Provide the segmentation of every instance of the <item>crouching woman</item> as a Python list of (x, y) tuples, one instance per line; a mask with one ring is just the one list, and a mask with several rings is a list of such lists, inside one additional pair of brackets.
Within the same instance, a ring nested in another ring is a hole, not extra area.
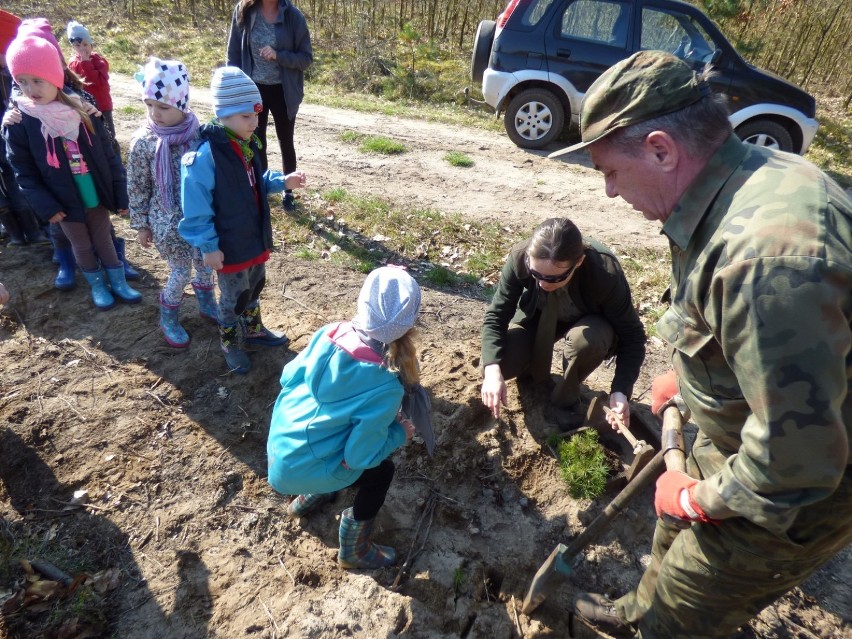
[(397, 267), (383, 267), (370, 272), (359, 294), (357, 315), (353, 321), (329, 324), (316, 332), (305, 349), (282, 370), (281, 389), (273, 410), (267, 449), (270, 485), (281, 494), (297, 495), (287, 509), (292, 516), (304, 516), (338, 490), (352, 486), (357, 488), (353, 506), (343, 511), (340, 522), (338, 563), (343, 568), (375, 568), (392, 565), (397, 559), (393, 548), (372, 543), (371, 536), (374, 520), (384, 501), (394, 475), (391, 453), (411, 440), (415, 427), (400, 410), (405, 389), (419, 382), (419, 369), (413, 339), (413, 328), (419, 312), (420, 288), (407, 272)]

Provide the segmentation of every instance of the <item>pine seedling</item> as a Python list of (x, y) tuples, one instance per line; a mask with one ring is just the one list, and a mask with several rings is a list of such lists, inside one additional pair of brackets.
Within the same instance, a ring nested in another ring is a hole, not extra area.
[(567, 441), (560, 442), (557, 449), (559, 460), (560, 474), (568, 486), (570, 495), (576, 499), (581, 498), (593, 499), (601, 495), (604, 491), (609, 471), (609, 467), (604, 451), (599, 443), (598, 434), (595, 430), (590, 429), (574, 435)]

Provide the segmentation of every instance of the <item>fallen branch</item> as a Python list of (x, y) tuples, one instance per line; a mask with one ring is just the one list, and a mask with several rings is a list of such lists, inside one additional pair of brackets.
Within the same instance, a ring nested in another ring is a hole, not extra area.
[(290, 577), (294, 587), (296, 586), (296, 581), (294, 577), (290, 571), (287, 568), (282, 560), (280, 554), (278, 557), (278, 562), (288, 575)]
[(268, 617), (272, 623), (275, 629), (276, 635), (280, 634), (280, 630), (277, 623), (273, 617), (269, 609), (260, 597), (259, 600), (263, 607)]
[(522, 639), (524, 638), (524, 633), (522, 629), (521, 625), (516, 606), (514, 595), (511, 596), (512, 611), (513, 609), (515, 623), (520, 637)]
[(169, 406), (163, 402), (163, 400), (157, 396), (157, 395), (147, 390), (144, 392), (152, 397), (164, 407), (169, 408)]
[(61, 395), (57, 397), (66, 403), (71, 409), (83, 422), (87, 421), (85, 417), (71, 404), (71, 402)]
[(314, 309), (306, 305), (297, 299), (287, 294), (286, 293), (284, 287), (282, 287), (282, 295), (284, 298), (294, 302), (306, 310), (320, 317), (324, 317), (323, 315)]
[[(436, 498), (437, 493), (433, 492), (427, 500), (421, 513), (413, 541), (405, 560), (398, 572), (391, 586), (391, 590), (397, 590), (400, 586), (403, 576), (408, 574), (415, 560), (424, 549), (431, 529), (435, 508), (437, 503)], [(415, 551), (415, 547), (420, 536), (424, 521), (428, 514), (428, 522), (425, 533), (422, 538), (419, 548)]]

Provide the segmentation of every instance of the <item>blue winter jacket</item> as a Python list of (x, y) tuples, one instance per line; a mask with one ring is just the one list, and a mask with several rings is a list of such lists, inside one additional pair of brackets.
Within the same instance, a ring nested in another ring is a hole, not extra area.
[[(288, 0), (279, 0), (279, 10), (274, 29), (276, 41), (275, 47), (280, 79), (286, 105), (288, 119), (294, 120), (304, 96), (304, 71), (314, 62), (309, 30), (303, 14)], [(238, 3), (233, 13), (227, 47), (227, 65), (241, 68), (250, 77), (253, 69), (252, 49), (250, 40), (251, 28), (258, 15), (260, 3), (247, 10), (243, 24), (238, 26), (237, 15)]]
[(266, 195), (283, 191), (285, 184), (283, 173), (271, 170), (262, 172), (259, 154), (255, 146), (252, 165), (259, 196), (256, 198), (242, 160), (232, 147), (223, 127), (216, 125), (203, 125), (200, 130), (201, 143), (198, 149), (183, 156), (181, 171), (181, 202), (184, 216), (177, 227), (180, 234), (191, 246), (201, 249), (202, 254), (222, 250), (225, 265), (241, 264), (255, 258), (265, 251), (273, 248), (270, 210)]
[[(60, 140), (56, 140), (56, 154), (60, 165), (57, 169), (47, 164), (47, 146), (41, 130), (41, 121), (22, 112), (22, 122), (4, 128), (7, 147), (7, 160), (14, 170), (17, 182), (37, 216), (45, 222), (61, 211), (66, 213), (65, 222), (85, 222), (85, 209), (72, 175), (68, 159)], [(127, 179), (120, 157), (114, 153), (109, 136), (100, 118), (91, 118), (95, 133), (88, 132), (81, 122), (77, 143), (93, 178), (100, 204), (112, 211), (128, 208)]]
[(406, 441), (405, 429), (395, 420), (403, 398), (403, 386), (398, 376), (380, 365), (357, 359), (334, 342), (351, 324), (329, 324), (315, 333), (307, 347), (283, 369), (280, 393), (273, 409), (268, 442), (268, 481), (281, 494), (328, 493), (347, 487), (356, 481), (364, 470), (378, 465)]

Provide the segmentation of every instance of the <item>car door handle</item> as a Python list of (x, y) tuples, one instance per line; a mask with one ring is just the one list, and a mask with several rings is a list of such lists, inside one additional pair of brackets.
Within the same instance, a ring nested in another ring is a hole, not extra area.
[(556, 53), (558, 57), (570, 58), (571, 56), (571, 51), (570, 49), (562, 48), (557, 48), (557, 49)]

